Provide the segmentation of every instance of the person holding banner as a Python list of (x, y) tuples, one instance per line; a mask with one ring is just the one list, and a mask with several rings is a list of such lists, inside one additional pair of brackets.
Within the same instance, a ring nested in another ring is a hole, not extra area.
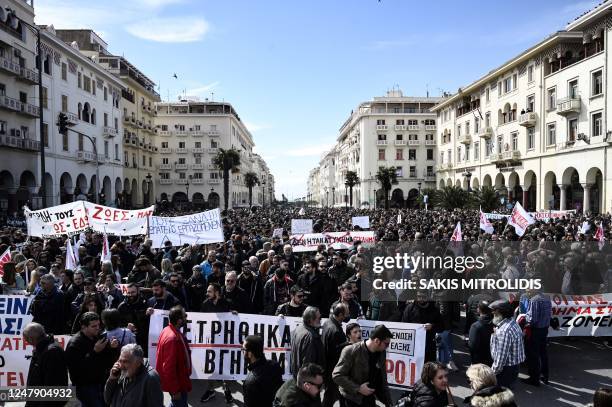
[(251, 335), (246, 337), (241, 347), (247, 366), (248, 372), (247, 376), (243, 382), (244, 407), (250, 407), (271, 406), (276, 393), (283, 383), (282, 376), (283, 372), (280, 366), (276, 361), (266, 359), (264, 352), (264, 341), (262, 337), (258, 335)]
[(34, 298), (31, 305), (30, 312), (34, 317), (33, 321), (39, 323), (44, 326), (46, 331), (55, 334), (61, 334), (65, 333), (67, 315), (66, 310), (66, 303), (64, 293), (57, 289), (54, 277), (50, 274), (45, 274), (40, 278), (41, 290)]
[(291, 300), (288, 302), (280, 305), (277, 309), (275, 315), (283, 317), (285, 316), (292, 317), (302, 317), (303, 314), (307, 306), (303, 304), (304, 300), (304, 291), (299, 285), (293, 285), (290, 290), (290, 296)]
[(325, 353), (319, 330), (321, 326), (321, 315), (319, 311), (316, 307), (308, 306), (304, 312), (302, 317), (303, 323), (296, 328), (291, 334), (291, 366), (290, 370), (294, 377), (296, 377), (300, 367), (307, 363), (314, 363), (322, 367), (325, 366)]
[(332, 378), (338, 386), (345, 407), (363, 406), (368, 407), (375, 407), (377, 399), (388, 407), (393, 405), (387, 380), (386, 365), (386, 350), (389, 346), (393, 335), (391, 331), (383, 325), (377, 325), (370, 333), (369, 339), (345, 347), (342, 351), (338, 362), (332, 373)]
[(170, 310), (169, 315), (169, 325), (163, 329), (158, 340), (156, 355), (156, 369), (160, 377), (162, 391), (170, 393), (171, 399), (170, 407), (187, 407), (187, 394), (192, 390), (192, 385), (190, 377), (192, 370), (191, 355), (187, 340), (181, 331), (187, 322), (187, 314), (181, 306), (177, 305)]

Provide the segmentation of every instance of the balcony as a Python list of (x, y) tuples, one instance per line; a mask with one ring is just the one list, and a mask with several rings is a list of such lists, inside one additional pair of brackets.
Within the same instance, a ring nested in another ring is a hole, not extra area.
[(194, 170), (202, 170), (204, 169), (204, 165), (202, 164), (194, 164), (190, 167)]
[(37, 117), (36, 118), (40, 116), (40, 112), (39, 107), (28, 103), (25, 103), (21, 102), (21, 109), (17, 111), (17, 112), (27, 116), (33, 117)]
[(426, 125), (424, 126), (426, 131), (434, 131), (436, 130), (436, 126), (435, 124), (433, 125)]
[(451, 163), (441, 163), (437, 165), (437, 170), (440, 171), (445, 171), (453, 168), (453, 164)]
[[(77, 161), (84, 162), (95, 162), (96, 160), (96, 155), (94, 152), (82, 150), (77, 150), (75, 155), (77, 160)], [(102, 160), (103, 162), (103, 158), (102, 156)]]
[(158, 165), (158, 169), (163, 170), (171, 170), (172, 168), (172, 164), (168, 164), (170, 163), (166, 164), (160, 164)]
[(388, 130), (388, 126), (386, 125), (376, 125), (376, 130), (379, 131), (384, 131)]
[(407, 141), (405, 140), (395, 140), (394, 143), (396, 146), (405, 146), (407, 143)]
[(104, 126), (103, 131), (103, 137), (106, 138), (110, 138), (115, 137), (118, 133), (118, 132), (115, 128), (107, 126)]
[(218, 165), (212, 164), (208, 164), (207, 167), (210, 170), (218, 170), (220, 169), (216, 166)]
[(192, 152), (195, 153), (203, 153), (204, 151), (204, 149), (203, 148), (199, 148), (195, 147), (197, 148), (192, 148)]
[(11, 111), (20, 111), (21, 109), (21, 104), (22, 104), (19, 100), (6, 96), (0, 96), (0, 108), (4, 108)]
[(407, 128), (409, 130), (416, 131), (420, 130), (420, 126), (418, 124), (416, 125), (408, 125)]
[(433, 180), (434, 182), (436, 177), (434, 172), (430, 172), (424, 171), (423, 177), (425, 181), (432, 182)]
[(436, 144), (435, 140), (425, 140), (425, 145), (428, 146), (435, 146)]
[(218, 148), (208, 148), (207, 147), (206, 152), (210, 154), (216, 154), (214, 155), (218, 154), (219, 150)]
[(406, 125), (395, 125), (395, 127), (394, 127), (396, 131), (405, 131), (406, 129)]
[(204, 179), (200, 178), (193, 178), (191, 181), (191, 183), (195, 185), (199, 185), (204, 184)]
[(177, 130), (173, 132), (174, 136), (181, 137), (187, 137), (189, 134), (189, 132), (184, 130)]
[(483, 127), (478, 131), (478, 135), (480, 138), (487, 139), (491, 138), (493, 131), (492, 127), (488, 126), (487, 127)]
[(20, 72), (18, 77), (17, 78), (18, 80), (31, 84), (38, 84), (38, 71), (23, 67), (20, 67)]
[(489, 158), (490, 162), (503, 162), (504, 160), (504, 154), (502, 153), (492, 153)]
[(381, 146), (386, 146), (387, 144), (387, 140), (376, 140), (376, 145)]
[(416, 146), (420, 145), (420, 140), (408, 140), (408, 145), (411, 146)]
[(513, 161), (520, 160), (520, 158), (521, 154), (519, 150), (513, 150), (509, 151), (505, 151), (503, 154), (503, 159), (506, 161)]
[(175, 165), (175, 169), (178, 170), (187, 170), (188, 168), (188, 164), (176, 163)]
[(67, 120), (67, 124), (72, 126), (78, 124), (79, 119), (77, 115), (71, 112), (66, 111), (62, 111), (62, 113), (66, 116)]
[(129, 123), (131, 121), (131, 117), (129, 116), (123, 116), (123, 119), (124, 123)]
[(458, 136), (457, 137), (457, 141), (462, 144), (466, 144), (467, 145), (472, 143), (472, 136), (469, 134), (463, 134)]
[(220, 136), (220, 132), (216, 130), (208, 130), (210, 131), (206, 132), (209, 137), (218, 137)]
[(0, 146), (9, 147), (29, 151), (40, 151), (40, 142), (38, 141), (25, 138), (17, 137), (6, 135), (2, 135), (0, 138)]
[(157, 133), (161, 136), (168, 137), (172, 135), (172, 132), (167, 130), (161, 130)]
[(21, 66), (16, 62), (3, 57), (0, 57), (0, 69), (15, 75), (20, 75)]
[(580, 113), (581, 107), (581, 103), (580, 98), (573, 98), (569, 97), (557, 101), (557, 113), (560, 115), (565, 116), (573, 114), (577, 114)]
[(188, 149), (186, 148), (182, 148), (180, 147), (175, 149), (175, 153), (180, 154), (186, 154), (188, 153)]
[(188, 183), (188, 179), (185, 178), (181, 179), (180, 178), (175, 180), (175, 183), (179, 185), (187, 185)]
[(173, 180), (171, 179), (162, 179), (164, 178), (160, 179), (159, 180), (160, 185), (168, 185), (172, 184)]
[(215, 179), (209, 179), (208, 182), (210, 184), (219, 184), (221, 183), (221, 179), (217, 179), (219, 178)]
[(206, 134), (205, 133), (204, 131), (197, 130), (194, 130), (190, 131), (192, 137), (202, 137)]
[(161, 147), (160, 149), (160, 153), (163, 154), (168, 154), (172, 153), (172, 148), (165, 147)]
[(527, 112), (529, 113), (524, 113), (519, 116), (518, 124), (525, 127), (530, 127), (535, 126), (537, 118), (537, 114), (534, 112)]

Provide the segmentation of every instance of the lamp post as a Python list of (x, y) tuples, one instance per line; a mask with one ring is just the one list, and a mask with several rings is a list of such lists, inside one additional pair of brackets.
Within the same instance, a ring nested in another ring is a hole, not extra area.
[(467, 188), (468, 192), (471, 192), (471, 182), (470, 182), (472, 174), (470, 171), (468, 171), (463, 174), (466, 177), (468, 185)]
[(377, 189), (374, 189), (374, 209), (378, 208), (377, 207)]
[(152, 176), (149, 172), (148, 175), (144, 178), (146, 178), (147, 190), (147, 205), (150, 205), (151, 203), (151, 192), (152, 180)]
[(264, 179), (261, 184), (262, 184), (263, 195), (262, 196), (262, 208), (266, 207), (265, 206), (265, 202), (266, 188), (266, 183), (265, 179)]
[[(36, 51), (37, 55), (38, 83), (39, 130), (40, 134), (40, 156), (41, 178), (41, 183), (40, 194), (42, 198), (42, 207), (47, 208), (47, 201), (45, 181), (45, 175), (46, 171), (45, 164), (45, 146), (43, 134), (44, 130), (43, 113), (43, 100), (42, 77), (42, 65), (41, 38), (41, 30), (34, 26), (20, 19), (19, 21), (32, 32), (36, 35), (37, 39)], [(13, 18), (18, 18), (14, 10), (10, 8), (6, 8), (7, 13), (13, 16)], [(96, 193), (96, 203), (99, 203), (98, 198)]]
[(348, 185), (345, 184), (345, 197), (344, 195), (345, 201), (345, 209), (348, 210)]
[(100, 184), (99, 177), (99, 162), (98, 158), (97, 147), (95, 141), (91, 136), (78, 132), (75, 131), (76, 133), (85, 137), (92, 143), (95, 162), (96, 164), (96, 179), (95, 192), (94, 190), (95, 196), (95, 201), (98, 205), (99, 203), (99, 182)]
[[(421, 189), (422, 183), (420, 182), (417, 183), (418, 189), (418, 198), (420, 198), (421, 194)], [(420, 209), (420, 201), (418, 204), (418, 205)]]
[(190, 180), (191, 180), (193, 176), (191, 175), (190, 174), (186, 180), (186, 189), (187, 201), (189, 204), (189, 192)]
[(326, 199), (326, 205), (328, 208), (329, 204), (329, 194), (328, 187), (325, 187)]
[(335, 205), (335, 187), (332, 187), (332, 207), (336, 206)]

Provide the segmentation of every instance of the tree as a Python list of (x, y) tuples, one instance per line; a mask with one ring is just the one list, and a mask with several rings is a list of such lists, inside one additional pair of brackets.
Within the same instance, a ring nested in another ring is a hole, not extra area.
[(346, 185), (349, 189), (350, 205), (352, 208), (353, 204), (353, 187), (358, 184), (360, 180), (356, 172), (354, 171), (347, 171), (345, 174), (345, 187)]
[(473, 189), (474, 199), (474, 206), (478, 206), (485, 212), (489, 212), (498, 208), (499, 200), (496, 191), (493, 187), (489, 186), (484, 186), (480, 188)]
[(229, 180), (230, 172), (235, 173), (239, 172), (240, 160), (240, 154), (237, 150), (233, 148), (225, 150), (219, 147), (219, 151), (212, 162), (217, 168), (223, 172), (223, 185), (224, 205), (224, 209), (227, 210), (229, 202)]
[(253, 187), (254, 187), (260, 183), (256, 173), (252, 172), (247, 172), (245, 175), (245, 183), (248, 189), (249, 195), (249, 207), (252, 207), (252, 193)]
[(417, 199), (417, 202), (419, 206), (419, 208), (423, 208), (424, 206), (424, 197), (427, 196), (428, 198), (428, 207), (429, 209), (433, 209), (436, 198), (438, 192), (436, 189), (432, 188), (425, 188), (423, 189), (422, 189), (420, 194)]
[(389, 209), (389, 192), (391, 191), (392, 185), (398, 184), (397, 177), (396, 168), (393, 166), (389, 167), (379, 167), (376, 177), (377, 180), (384, 192), (385, 205), (385, 209)]
[(465, 190), (458, 186), (448, 186), (438, 190), (438, 191), (435, 197), (435, 201), (434, 205), (439, 208), (450, 210), (457, 208), (466, 208), (470, 203), (470, 194)]

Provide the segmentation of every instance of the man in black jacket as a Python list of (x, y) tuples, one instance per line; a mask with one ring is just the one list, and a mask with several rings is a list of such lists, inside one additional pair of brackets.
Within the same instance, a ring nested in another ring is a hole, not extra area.
[(200, 312), (214, 313), (225, 312), (230, 312), (230, 306), (228, 302), (222, 297), (221, 292), (221, 287), (215, 283), (211, 283), (208, 287), (206, 292), (207, 298), (201, 305)]
[(119, 342), (116, 338), (111, 341), (104, 337), (99, 337), (100, 327), (100, 318), (95, 312), (86, 312), (81, 317), (80, 323), (81, 327), (80, 332), (71, 338), (66, 349), (66, 358), (72, 384), (76, 386), (76, 396), (83, 405), (89, 407), (104, 407), (103, 388), (111, 368), (119, 355)]
[(279, 365), (276, 361), (266, 359), (264, 353), (264, 345), (262, 337), (257, 335), (252, 335), (246, 337), (242, 346), (245, 360), (249, 371), (243, 383), (244, 407), (251, 407), (270, 406), (278, 389), (279, 389), (283, 382), (282, 376), (283, 372)]
[(238, 277), (237, 286), (245, 291), (248, 297), (250, 304), (252, 304), (251, 311), (253, 313), (261, 313), (263, 309), (263, 287), (264, 283), (258, 274), (258, 269), (253, 267), (251, 263), (253, 259), (256, 261), (257, 257), (251, 257), (250, 261), (243, 261), (242, 266), (242, 271)]
[(318, 269), (318, 264), (316, 260), (310, 258), (304, 265), (304, 273), (300, 275), (296, 283), (308, 293), (305, 303), (309, 305), (314, 306), (320, 309), (327, 310), (323, 308), (324, 304), (324, 282)]
[(416, 300), (406, 305), (403, 313), (401, 322), (423, 324), (426, 331), (425, 362), (436, 361), (436, 349), (435, 334), (442, 332), (443, 327), (441, 314), (433, 301), (428, 301), (427, 292), (417, 292)]
[(321, 407), (320, 392), (324, 384), (323, 377), (323, 368), (317, 364), (311, 363), (307, 363), (298, 370), (297, 379), (293, 378), (285, 382), (278, 390), (275, 396), (273, 407)]
[(45, 329), (45, 331), (54, 334), (64, 334), (66, 326), (66, 304), (63, 292), (59, 291), (55, 285), (54, 277), (50, 274), (41, 276), (40, 283), (42, 290), (36, 296), (32, 302), (30, 311), (33, 316), (33, 321), (41, 324)]
[(332, 372), (338, 361), (340, 353), (346, 342), (346, 337), (342, 327), (342, 322), (345, 318), (348, 312), (344, 304), (339, 303), (332, 309), (332, 313), (323, 325), (322, 330), (322, 341), (324, 346), (326, 363), (324, 376), (325, 378), (326, 387), (323, 399), (323, 407), (332, 407), (336, 401), (340, 398), (338, 387), (332, 380)]
[(127, 287), (127, 292), (124, 301), (118, 306), (118, 310), (121, 316), (122, 320), (121, 326), (129, 328), (136, 336), (136, 342), (141, 346), (144, 351), (146, 357), (148, 350), (148, 337), (149, 319), (146, 314), (147, 308), (146, 300), (140, 295), (139, 286), (131, 282)]
[(314, 363), (320, 366), (325, 366), (325, 354), (319, 331), (321, 324), (321, 315), (319, 311), (316, 307), (308, 306), (304, 312), (303, 317), (303, 324), (299, 325), (291, 334), (291, 372), (295, 378), (300, 368), (307, 363)]
[(276, 313), (277, 316), (302, 317), (306, 307), (303, 303), (304, 301), (304, 291), (299, 285), (293, 285), (290, 290), (290, 301), (282, 304), (277, 308)]
[(222, 289), (222, 297), (228, 302), (231, 311), (247, 313), (253, 313), (252, 308), (247, 295), (246, 292), (237, 286), (237, 275), (235, 271), (230, 271), (225, 274), (225, 285)]
[[(24, 328), (23, 335), (24, 340), (34, 347), (27, 378), (27, 387), (42, 386), (67, 386), (68, 382), (66, 361), (63, 348), (55, 341), (52, 335), (46, 334), (44, 327), (40, 324), (34, 322), (29, 324)], [(46, 402), (37, 402), (31, 401), (26, 403), (27, 407), (40, 407), (44, 406), (57, 407), (66, 405), (66, 401)]]
[(494, 329), (493, 322), (492, 324), (493, 317), (491, 309), (489, 307), (488, 302), (483, 301), (478, 306), (478, 311), (480, 315), (478, 320), (471, 325), (469, 332), (469, 346), (472, 365), (480, 363), (492, 366), (493, 361), (492, 359), (490, 347), (490, 339)]

